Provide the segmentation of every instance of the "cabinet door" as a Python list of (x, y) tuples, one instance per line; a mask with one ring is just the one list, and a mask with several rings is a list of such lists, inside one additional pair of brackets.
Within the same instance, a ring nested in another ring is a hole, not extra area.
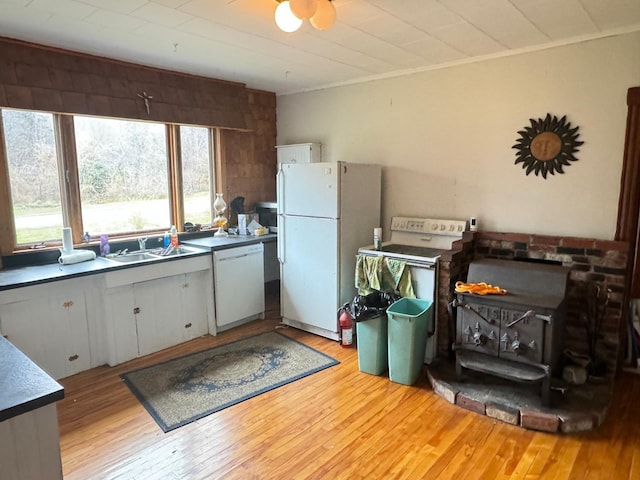
[(184, 327), (181, 323), (181, 286), (184, 282), (184, 275), (178, 275), (134, 284), (133, 288), (135, 303), (135, 311), (138, 340), (138, 351), (141, 356), (158, 351), (181, 342)]
[(132, 284), (119, 287), (113, 288), (107, 290), (105, 296), (105, 311), (106, 323), (105, 328), (108, 346), (108, 362), (111, 367), (135, 358), (138, 356), (138, 347), (136, 323), (136, 318), (134, 312), (135, 305)]
[(0, 315), (3, 333), (12, 343), (55, 379), (62, 378), (90, 368), (91, 363), (85, 301), (83, 292), (70, 291), (68, 295), (63, 294), (11, 303), (0, 306)]
[(0, 320), (2, 324), (2, 334), (35, 363), (53, 377), (55, 372), (59, 373), (59, 368), (52, 368), (53, 346), (52, 341), (47, 341), (47, 336), (44, 332), (49, 330), (48, 300), (44, 299), (30, 300), (0, 305)]
[(306, 144), (282, 145), (276, 147), (277, 151), (277, 160), (278, 164), (283, 163), (313, 163), (321, 161), (321, 145), (316, 143), (304, 143)]
[(208, 321), (209, 313), (208, 308), (207, 295), (211, 295), (214, 293), (205, 291), (211, 284), (212, 271), (206, 270), (183, 275), (180, 286), (181, 302), (181, 314), (182, 336), (176, 343), (190, 340), (208, 333)]

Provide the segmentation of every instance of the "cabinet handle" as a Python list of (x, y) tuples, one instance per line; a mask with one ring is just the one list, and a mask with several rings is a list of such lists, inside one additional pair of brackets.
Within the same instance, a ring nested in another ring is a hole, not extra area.
[(135, 314), (139, 314), (141, 310), (140, 307), (136, 307), (133, 309), (133, 313)]
[(74, 304), (75, 303), (71, 300), (70, 300), (63, 302), (63, 307), (65, 308), (69, 308), (73, 306)]
[(70, 356), (68, 360), (71, 362), (76, 360), (80, 357), (76, 354), (71, 356)]
[(185, 328), (190, 328), (192, 327), (192, 323), (187, 323), (185, 326)]

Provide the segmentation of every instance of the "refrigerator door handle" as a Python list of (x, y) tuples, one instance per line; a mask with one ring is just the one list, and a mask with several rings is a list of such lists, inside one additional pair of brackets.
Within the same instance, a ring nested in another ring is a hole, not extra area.
[(283, 207), (284, 201), (283, 203), (284, 195), (284, 173), (282, 169), (282, 164), (280, 164), (276, 177), (276, 184), (277, 190), (276, 194), (277, 200), (277, 214), (279, 215), (284, 214)]
[(277, 209), (279, 241), (277, 243), (277, 257), (280, 264), (283, 264), (285, 260), (284, 253), (284, 238), (286, 238), (284, 233), (285, 227), (285, 220), (283, 207), (284, 203), (283, 201), (284, 195), (284, 173), (282, 169), (282, 165), (280, 163), (276, 177), (277, 196)]
[(285, 216), (280, 214), (278, 216), (278, 231), (277, 252), (277, 257), (280, 264), (283, 264), (285, 260), (285, 254), (284, 239), (286, 238), (284, 233), (285, 229)]

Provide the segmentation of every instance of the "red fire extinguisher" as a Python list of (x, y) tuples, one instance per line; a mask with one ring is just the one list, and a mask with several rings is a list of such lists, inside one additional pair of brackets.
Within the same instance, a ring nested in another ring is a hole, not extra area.
[(351, 347), (353, 343), (353, 320), (351, 316), (348, 311), (345, 310), (340, 314), (339, 321), (341, 329), (341, 345), (346, 348)]

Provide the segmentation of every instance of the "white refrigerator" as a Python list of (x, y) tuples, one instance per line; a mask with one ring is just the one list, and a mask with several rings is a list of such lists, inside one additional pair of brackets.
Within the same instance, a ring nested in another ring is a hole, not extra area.
[(281, 272), (280, 287), (282, 320), (284, 324), (339, 341), (339, 327), (337, 311), (341, 305), (352, 300), (356, 293), (354, 277), (358, 248), (372, 243), (373, 229), (380, 226), (381, 186), (381, 167), (377, 165), (347, 163), (343, 162), (322, 162), (305, 164), (280, 164), (277, 176), (278, 242), (278, 256)]

